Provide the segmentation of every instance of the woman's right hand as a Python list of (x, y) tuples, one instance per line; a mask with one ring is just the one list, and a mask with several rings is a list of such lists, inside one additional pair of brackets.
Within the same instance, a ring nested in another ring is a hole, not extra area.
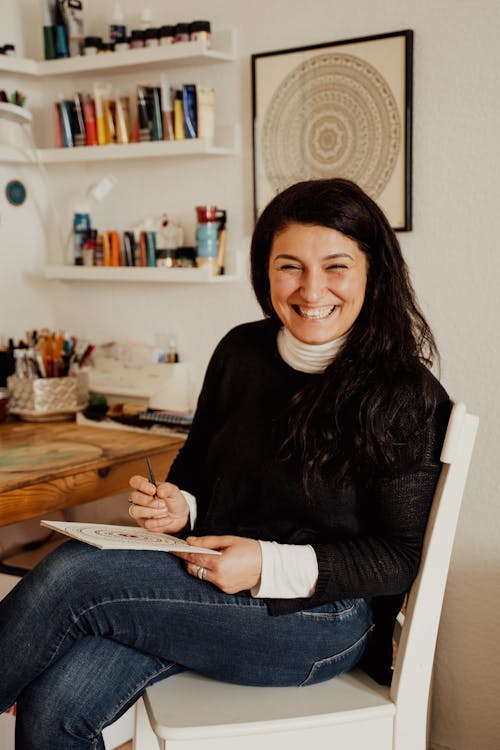
[(189, 507), (184, 496), (177, 486), (167, 482), (159, 483), (155, 486), (147, 478), (135, 475), (128, 481), (132, 491), (129, 496), (129, 514), (139, 525), (148, 530), (165, 533), (176, 533), (182, 530), (187, 526), (189, 518)]

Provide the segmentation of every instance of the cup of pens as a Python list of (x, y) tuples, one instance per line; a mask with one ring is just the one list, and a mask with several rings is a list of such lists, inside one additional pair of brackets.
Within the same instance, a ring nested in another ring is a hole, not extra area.
[(7, 385), (9, 396), (9, 412), (27, 421), (56, 421), (70, 419), (78, 412), (83, 410), (88, 403), (88, 376), (86, 370), (72, 367), (72, 353), (67, 347), (64, 351), (65, 340), (61, 337), (49, 336), (40, 338), (36, 346), (14, 349), (15, 373), (7, 378)]

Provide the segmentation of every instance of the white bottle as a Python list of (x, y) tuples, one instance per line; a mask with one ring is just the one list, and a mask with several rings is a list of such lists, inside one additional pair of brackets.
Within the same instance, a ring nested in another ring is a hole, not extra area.
[(119, 2), (115, 2), (114, 10), (109, 27), (109, 38), (113, 43), (126, 37), (126, 27), (124, 21), (124, 16)]
[(153, 17), (152, 10), (148, 8), (143, 8), (141, 12), (140, 19), (140, 23), (139, 27), (141, 30), (145, 30), (153, 26)]

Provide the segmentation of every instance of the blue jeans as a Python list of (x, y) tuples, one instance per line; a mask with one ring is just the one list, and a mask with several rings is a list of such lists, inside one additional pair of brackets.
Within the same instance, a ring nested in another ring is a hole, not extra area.
[(166, 553), (143, 551), (103, 551), (72, 540), (57, 549), (30, 572), (0, 604), (0, 713), (17, 700), (16, 750), (68, 750), (104, 748), (101, 731), (127, 710), (150, 684), (188, 668), (220, 680), (243, 684), (273, 686), (314, 684), (352, 668), (362, 655), (372, 622), (371, 604), (363, 599), (345, 600), (284, 616), (270, 617), (264, 601), (243, 593), (231, 596), (185, 572), (184, 562)]

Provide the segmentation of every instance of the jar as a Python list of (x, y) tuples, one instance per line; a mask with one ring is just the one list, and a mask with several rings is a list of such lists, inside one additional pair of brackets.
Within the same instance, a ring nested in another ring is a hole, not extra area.
[(149, 28), (144, 31), (144, 41), (145, 47), (155, 47), (160, 45), (159, 37), (159, 28)]
[(190, 25), (190, 40), (195, 41), (201, 39), (209, 43), (211, 36), (211, 30), (210, 21), (193, 21)]
[(160, 44), (165, 45), (172, 44), (175, 40), (175, 27), (172, 25), (165, 25), (160, 28)]
[(115, 41), (115, 47), (114, 45), (115, 52), (119, 52), (127, 50), (130, 48), (130, 41), (131, 41), (129, 36), (125, 36)]
[(175, 42), (190, 41), (190, 25), (187, 23), (178, 23), (175, 28)]
[(130, 48), (134, 49), (136, 48), (140, 48), (144, 47), (144, 31), (136, 29), (131, 31), (131, 35)]
[(3, 54), (5, 55), (14, 56), (15, 54), (15, 46), (12, 44), (5, 44), (3, 47)]
[(114, 52), (114, 44), (113, 42), (109, 42), (107, 43), (103, 42), (100, 47), (99, 52), (100, 53), (105, 53)]
[(97, 54), (100, 50), (102, 43), (102, 37), (84, 37), (84, 55), (92, 55)]

